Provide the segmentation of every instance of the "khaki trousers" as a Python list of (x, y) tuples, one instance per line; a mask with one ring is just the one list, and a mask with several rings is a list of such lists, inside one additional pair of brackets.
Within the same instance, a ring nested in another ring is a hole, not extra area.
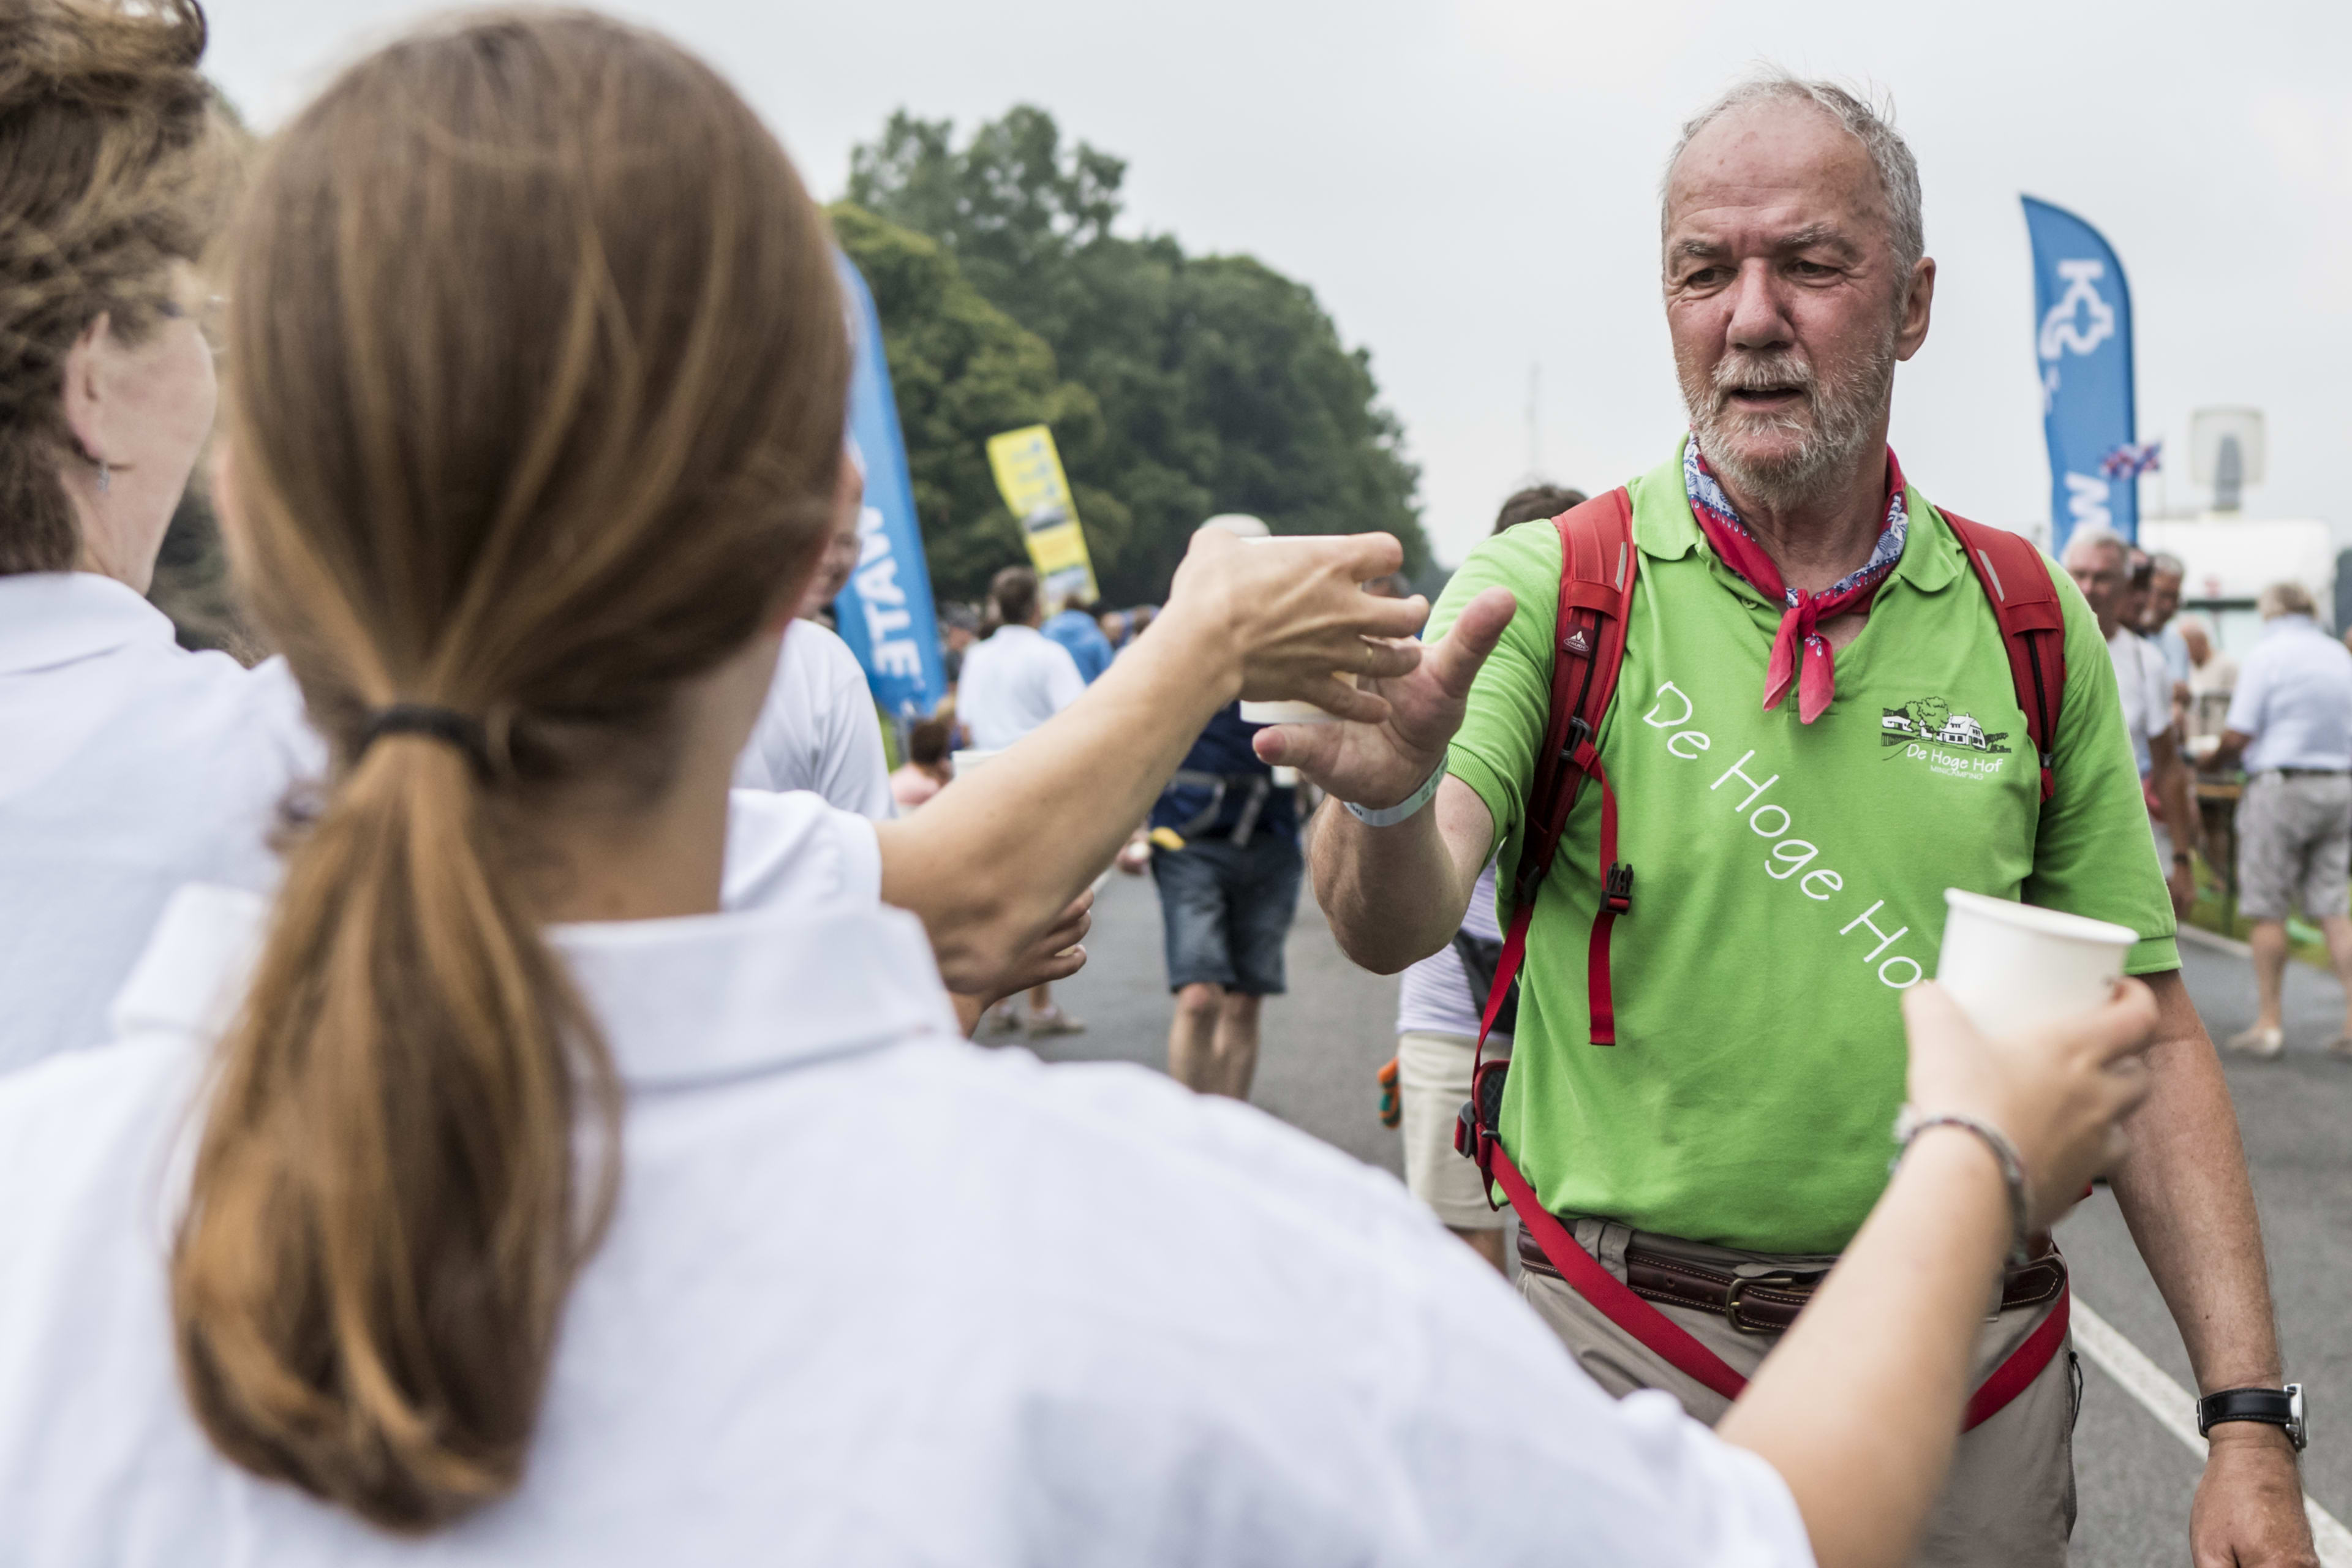
[[(1921, 1568), (2063, 1568), (2076, 1509), (2070, 1442), (2079, 1397), (2074, 1355), (2070, 1348), (2053, 1358), (2032, 1384), (2003, 1409), (1961, 1437), (1947, 1487), (1933, 1510), (1915, 1563)], [(1520, 1291), (1587, 1372), (1615, 1397), (1643, 1387), (1671, 1392), (1693, 1416), (1712, 1425), (1727, 1412), (1728, 1401), (1684, 1374), (1619, 1329), (1555, 1275), (1527, 1267), (1520, 1274)], [(1745, 1252), (1638, 1232), (1643, 1248), (1727, 1272), (1825, 1271), (1833, 1259)], [(1752, 1375), (1780, 1336), (1735, 1329), (1720, 1315), (1653, 1303), (1742, 1375)], [(2001, 1313), (1985, 1323), (1974, 1350), (1971, 1379), (1979, 1384), (2032, 1332), (2056, 1303), (2048, 1302)], [(1621, 1225), (1587, 1218), (1573, 1223), (1575, 1239), (1621, 1280), (1625, 1278), (1624, 1247), (1638, 1235)]]

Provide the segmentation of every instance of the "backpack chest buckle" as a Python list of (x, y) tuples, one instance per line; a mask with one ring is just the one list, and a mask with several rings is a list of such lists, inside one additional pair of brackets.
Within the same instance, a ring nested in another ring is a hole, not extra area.
[(1603, 906), (1610, 913), (1622, 915), (1630, 912), (1634, 870), (1627, 862), (1613, 861), (1605, 874), (1603, 885)]

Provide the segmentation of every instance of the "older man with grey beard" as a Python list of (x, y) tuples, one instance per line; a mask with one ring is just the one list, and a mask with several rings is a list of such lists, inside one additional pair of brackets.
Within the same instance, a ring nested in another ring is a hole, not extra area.
[[(1924, 250), (1916, 163), (1885, 118), (1837, 87), (1774, 73), (1741, 83), (1693, 120), (1667, 163), (1663, 193), (1662, 294), (1691, 428), (1670, 459), (1604, 501), (1630, 517), (1620, 679), (1553, 862), (1530, 900), (1514, 1053), (1495, 1127), (1550, 1248), (1523, 1248), (1522, 1292), (1593, 1375), (1613, 1390), (1662, 1389), (1712, 1420), (1804, 1304), (1885, 1183), (1906, 1069), (1897, 998), (1934, 965), (1950, 888), (2115, 921), (2137, 935), (2126, 966), (2157, 991), (2165, 1020), (2147, 1061), (2155, 1084), (2112, 1184), (2210, 1395), (2210, 1452), (2190, 1527), (2198, 1563), (2312, 1563), (2292, 1430), (2268, 1422), (2285, 1403), (2255, 1215), (2232, 1109), (2212, 1047), (2179, 980), (2172, 920), (2097, 618), (2063, 573), (2032, 557), (2062, 613), (2065, 676), (2046, 756), (2036, 758), (2006, 638), (1952, 524), (1909, 483), (1886, 444), (1895, 370), (1926, 342), (1937, 270)], [(1518, 865), (1552, 697), (1555, 650), (1581, 657), (1585, 620), (1559, 628), (1562, 531), (1538, 521), (1481, 543), (1454, 579), (1430, 628), (1443, 637), (1413, 675), (1379, 682), (1386, 721), (1276, 728), (1257, 738), (1262, 758), (1297, 766), (1332, 795), (1311, 845), (1316, 890), (1345, 950), (1375, 971), (1396, 972), (1449, 942), (1487, 860)], [(2061, 1564), (2074, 1513), (2064, 1263), (2040, 1236), (2021, 1243), (1977, 1346), (1978, 1399), (1917, 1560), (1940, 1564)], [(1979, 1126), (1987, 1161), (2000, 1160), (2000, 1130)]]

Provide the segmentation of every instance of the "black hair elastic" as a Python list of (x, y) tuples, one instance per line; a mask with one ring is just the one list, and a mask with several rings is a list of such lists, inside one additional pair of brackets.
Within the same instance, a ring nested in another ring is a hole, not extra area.
[(457, 748), (467, 759), (481, 780), (488, 782), (493, 773), (486, 729), (478, 720), (453, 710), (424, 704), (394, 703), (374, 711), (361, 729), (352, 755), (355, 764), (375, 741), (388, 735), (414, 734), (432, 738)]

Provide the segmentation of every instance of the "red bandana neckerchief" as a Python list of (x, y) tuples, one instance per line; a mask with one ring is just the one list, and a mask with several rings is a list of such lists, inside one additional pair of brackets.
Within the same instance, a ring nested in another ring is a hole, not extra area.
[(1810, 724), (1830, 707), (1835, 691), (1833, 656), (1817, 624), (1869, 606), (1876, 590), (1900, 560), (1907, 531), (1905, 480), (1894, 452), (1887, 451), (1888, 500), (1877, 543), (1864, 565), (1818, 595), (1787, 587), (1774, 561), (1730, 502), (1693, 438), (1686, 441), (1684, 468), (1691, 510), (1710, 546), (1727, 565), (1769, 600), (1786, 605), (1769, 662), (1762, 707), (1770, 711), (1796, 688), (1800, 722)]

